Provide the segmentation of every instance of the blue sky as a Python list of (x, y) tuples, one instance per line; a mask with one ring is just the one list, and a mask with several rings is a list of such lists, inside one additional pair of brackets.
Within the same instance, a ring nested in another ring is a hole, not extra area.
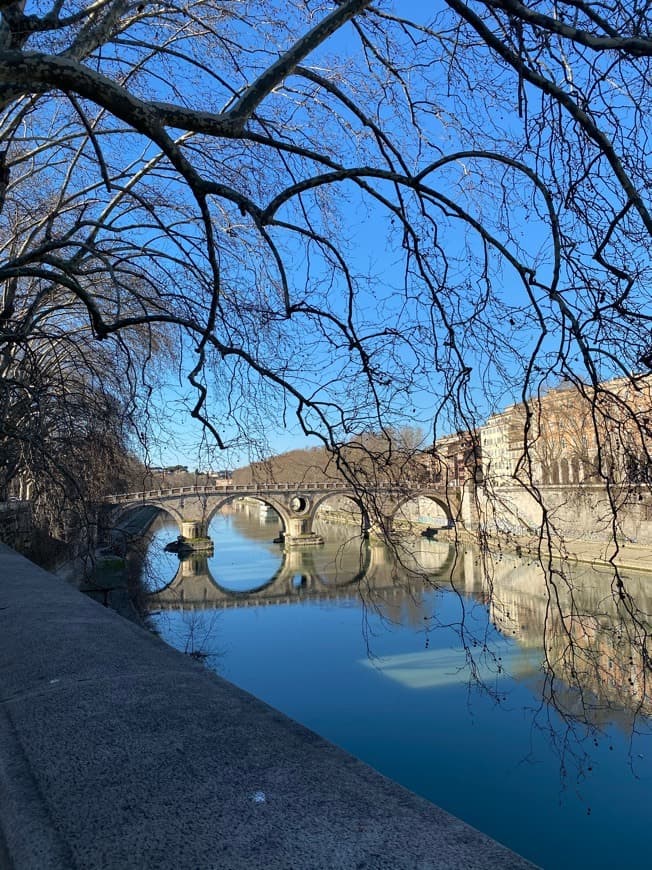
[[(406, 275), (401, 226), (394, 226), (378, 204), (365, 203), (347, 182), (337, 188), (343, 196), (337, 217), (350, 268), (358, 280), (355, 322), (360, 335), (385, 326), (397, 329), (396, 346), (384, 348), (382, 338), (373, 344), (390, 380), (380, 389), (389, 422), (431, 429), (437, 400), (449, 389), (452, 366), (468, 366), (467, 398), (475, 410), (475, 423), (519, 398), (524, 368), (539, 332), (524, 288), (513, 268), (491, 261), (489, 268), (491, 289), (481, 276), (482, 250), (474, 233), (465, 231), (461, 223), (432, 207), (438, 221), (435, 227), (422, 222), (420, 241), (431, 280), (446, 287), (445, 305), (454, 325), (460, 358), (447, 368), (445, 345), (447, 332), (436, 311), (438, 292), (431, 298), (419, 276)], [(484, 220), (501, 242), (509, 240), (544, 285), (551, 277), (550, 236), (540, 215), (544, 210), (541, 198), (519, 174), (486, 160), (460, 160), (427, 179), (455, 204), (464, 205), (474, 217)], [(496, 137), (497, 146), (520, 134), (522, 122), (518, 115), (514, 81), (496, 97), (495, 111), (481, 114), (482, 100), (468, 110), (477, 112), (466, 127), (454, 124), (457, 113), (464, 110), (463, 97), (433, 79), (428, 113), (423, 114), (424, 139), (410, 144), (404, 157), (422, 168), (443, 153), (477, 147), (474, 137)], [(349, 400), (350, 370), (345, 348), (331, 348), (313, 329), (315, 323), (299, 315), (283, 334), (289, 342), (274, 348), (274, 332), (260, 338), (264, 352), (284, 359), (297, 383), (327, 399)], [(204, 467), (208, 460), (206, 451), (196, 453), (202, 432), (185, 411), (195, 401), (186, 382), (170, 374), (159, 398), (166, 435), (151, 461)], [(294, 422), (294, 403), (253, 384), (255, 403), (240, 409), (242, 432), (223, 427), (225, 439), (241, 443), (248, 429), (263, 430), (272, 453), (318, 443), (305, 437)], [(310, 264), (295, 240), (284, 241), (293, 300), (300, 298), (305, 287), (328, 309), (341, 316), (346, 290), (340, 277), (329, 288), (325, 264), (312, 250)], [(536, 291), (550, 330), (539, 351), (540, 377), (545, 379), (547, 365), (554, 369), (560, 341), (558, 304), (542, 291)], [(272, 271), (246, 261), (226, 273), (232, 287), (262, 282), (255, 292), (273, 292)], [(308, 62), (319, 66), (332, 53), (350, 54), (355, 43), (351, 24), (332, 37)], [(242, 464), (250, 458), (245, 448), (241, 446), (209, 461), (214, 466)], [(418, 16), (439, 8), (439, 4), (401, 3), (401, 13)], [(226, 367), (210, 417), (222, 422)], [(460, 420), (445, 414), (439, 419), (439, 435), (458, 428)], [(564, 289), (566, 301), (581, 310), (581, 288)], [(412, 374), (412, 392), (405, 392), (400, 381)], [(471, 332), (464, 325), (480, 311), (481, 316)], [(437, 244), (445, 248), (449, 259), (446, 264), (439, 256)], [(386, 107), (387, 130), (397, 126)], [(288, 96), (282, 92), (269, 98), (280, 103)], [(301, 134), (301, 112), (292, 116)], [(317, 390), (319, 380), (330, 383), (327, 389)], [(497, 74), (496, 87), (499, 91), (505, 80)], [(575, 351), (571, 343), (566, 345), (571, 357)], [(274, 229), (275, 237), (282, 241), (282, 232)], [(187, 352), (185, 365), (192, 359), (192, 351)], [(486, 61), (488, 72), (496, 65)], [(325, 139), (333, 132), (324, 128)]]

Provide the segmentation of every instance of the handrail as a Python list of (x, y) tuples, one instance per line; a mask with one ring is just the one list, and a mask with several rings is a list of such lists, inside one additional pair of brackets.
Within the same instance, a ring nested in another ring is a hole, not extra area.
[[(103, 501), (114, 504), (158, 498), (167, 498), (186, 495), (224, 495), (232, 493), (245, 494), (265, 494), (277, 492), (315, 493), (334, 491), (345, 491), (354, 492), (354, 488), (350, 484), (337, 482), (313, 483), (298, 483), (246, 484), (226, 484), (187, 486), (127, 493), (112, 494), (104, 497)], [(374, 492), (408, 492), (413, 493), (434, 491), (441, 492), (446, 488), (435, 484), (411, 484), (397, 485), (399, 484), (372, 487)]]

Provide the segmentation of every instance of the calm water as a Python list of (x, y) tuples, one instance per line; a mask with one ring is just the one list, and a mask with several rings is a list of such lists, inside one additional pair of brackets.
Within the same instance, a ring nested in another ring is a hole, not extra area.
[[(324, 547), (287, 554), (272, 542), (279, 524), (252, 507), (216, 517), (210, 531), (215, 543), (215, 556), (181, 563), (161, 547), (178, 534), (175, 526), (159, 522), (150, 549), (149, 604), (157, 630), (172, 645), (206, 659), (206, 665), (398, 781), (547, 868), (637, 867), (650, 865), (649, 800), (652, 781), (652, 739), (637, 636), (648, 627), (620, 614), (610, 596), (610, 577), (582, 566), (574, 575), (572, 596), (561, 581), (552, 594), (535, 563), (506, 554), (495, 561), (491, 584), (483, 582), (479, 555), (469, 548), (457, 556), (445, 542), (418, 540), (415, 552), (401, 553), (400, 566), (383, 547), (363, 544), (346, 526), (328, 525), (319, 530), (328, 538)], [(625, 578), (642, 611), (652, 611), (652, 575)]]

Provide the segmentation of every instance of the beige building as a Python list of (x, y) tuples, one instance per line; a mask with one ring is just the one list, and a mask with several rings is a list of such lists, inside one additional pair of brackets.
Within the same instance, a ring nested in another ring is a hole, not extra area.
[(646, 483), (652, 481), (652, 467), (649, 454), (652, 431), (652, 378), (620, 378), (601, 383), (597, 388), (565, 382), (528, 403), (511, 406), (501, 413), (493, 415), (480, 430), (484, 476), (495, 485), (510, 485), (516, 477), (525, 481), (531, 474), (533, 482), (543, 485), (567, 485), (602, 481), (613, 483)]
[(432, 451), (431, 476), (432, 482), (445, 483), (449, 486), (462, 486), (471, 479), (479, 483), (482, 478), (482, 457), (479, 432), (459, 432), (458, 433), (437, 439)]
[(492, 415), (480, 429), (480, 438), (483, 474), (485, 480), (495, 485), (512, 483), (514, 474), (518, 466), (519, 460), (523, 453), (524, 439), (524, 423), (525, 417), (522, 406), (514, 405), (500, 413)]
[(433, 455), (441, 482), (459, 486), (472, 479), (484, 485), (468, 492), (470, 508), (462, 516), (470, 526), (512, 535), (538, 535), (544, 523), (564, 540), (590, 540), (652, 543), (652, 375), (612, 379), (592, 387), (564, 382), (527, 403), (517, 403), (490, 417), (475, 433), (460, 433), (437, 440)]

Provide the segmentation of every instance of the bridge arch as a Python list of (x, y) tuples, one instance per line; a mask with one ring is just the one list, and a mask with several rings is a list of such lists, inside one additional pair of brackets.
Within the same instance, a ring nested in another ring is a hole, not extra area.
[(443, 512), (446, 518), (447, 525), (452, 526), (454, 519), (450, 503), (441, 493), (430, 490), (419, 490), (412, 493), (408, 493), (396, 500), (391, 514), (389, 518), (390, 531), (399, 513), (406, 505), (419, 499), (428, 499), (436, 504)]
[[(283, 531), (286, 532), (289, 526), (290, 515), (286, 505), (282, 501), (264, 493), (259, 494), (251, 493), (247, 497), (273, 508), (279, 516), (283, 527)], [(238, 493), (231, 493), (222, 497), (211, 497), (210, 504), (206, 517), (206, 527), (208, 528), (214, 517), (227, 505), (242, 498), (242, 494)]]
[(110, 513), (110, 525), (114, 528), (124, 525), (130, 514), (134, 514), (143, 507), (150, 507), (155, 508), (161, 513), (170, 518), (177, 526), (180, 534), (182, 528), (183, 516), (175, 506), (164, 501), (148, 500), (147, 501), (131, 502), (116, 506)]
[(350, 491), (344, 490), (331, 491), (315, 497), (310, 510), (313, 523), (319, 510), (326, 502), (335, 498), (339, 498), (343, 497), (347, 498), (357, 506), (361, 513), (362, 521), (362, 529), (363, 533), (367, 533), (372, 526), (372, 522), (367, 508), (352, 488)]

